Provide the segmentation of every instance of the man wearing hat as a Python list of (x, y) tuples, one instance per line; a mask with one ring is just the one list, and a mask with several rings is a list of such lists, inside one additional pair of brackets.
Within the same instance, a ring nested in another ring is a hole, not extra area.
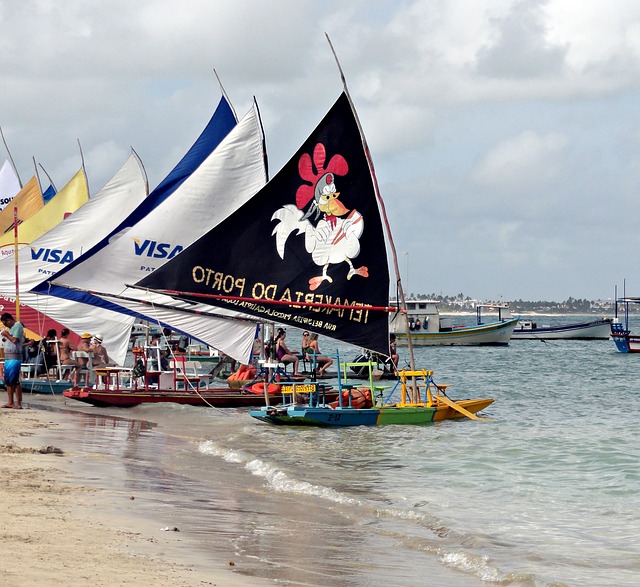
[(102, 334), (97, 333), (93, 336), (92, 343), (90, 349), (93, 353), (93, 368), (99, 368), (104, 367), (110, 365), (110, 361), (107, 350), (102, 344), (103, 338)]
[[(91, 342), (92, 334), (86, 332), (81, 335), (81, 339), (77, 346), (76, 351), (80, 353), (89, 353), (91, 350)], [(76, 361), (78, 369), (82, 369), (88, 367), (89, 357), (80, 356), (76, 355)]]

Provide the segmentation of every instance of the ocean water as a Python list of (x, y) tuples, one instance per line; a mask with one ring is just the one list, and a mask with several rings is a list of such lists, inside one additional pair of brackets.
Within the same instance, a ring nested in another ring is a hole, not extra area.
[[(78, 453), (84, 482), (121, 488), (140, 496), (131, 515), (157, 516), (158, 524), (178, 527), (200, 552), (234, 557), (234, 572), (270, 579), (282, 585), (334, 586), (441, 585), (456, 587), (507, 585), (530, 587), (636, 587), (640, 582), (640, 446), (637, 427), (640, 420), (640, 356), (618, 354), (612, 341), (522, 341), (498, 348), (437, 347), (416, 349), (417, 364), (435, 369), (437, 382), (450, 383), (449, 395), (455, 398), (490, 396), (496, 400), (484, 413), (490, 421), (451, 421), (421, 427), (397, 426), (374, 428), (326, 429), (275, 427), (251, 419), (245, 411), (174, 406), (141, 406), (127, 410), (93, 408), (45, 396), (26, 398), (31, 407), (67, 412), (71, 429), (46, 431), (52, 443)], [(579, 321), (574, 317), (538, 317), (539, 324)], [(359, 350), (341, 346), (341, 357), (352, 359)], [(332, 352), (331, 340), (321, 339), (322, 352)], [(297, 340), (293, 332), (287, 341), (294, 348)], [(407, 349), (399, 347), (402, 361)]]

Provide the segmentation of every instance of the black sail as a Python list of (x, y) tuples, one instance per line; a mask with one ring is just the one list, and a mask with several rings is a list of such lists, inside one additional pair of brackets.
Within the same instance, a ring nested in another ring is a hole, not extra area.
[(254, 197), (212, 230), (161, 267), (138, 282), (137, 286), (237, 311), (268, 320), (305, 329), (384, 354), (388, 354), (388, 316), (381, 308), (388, 307), (389, 275), (384, 234), (370, 170), (356, 121), (347, 96), (343, 93), (322, 121), (294, 156)]

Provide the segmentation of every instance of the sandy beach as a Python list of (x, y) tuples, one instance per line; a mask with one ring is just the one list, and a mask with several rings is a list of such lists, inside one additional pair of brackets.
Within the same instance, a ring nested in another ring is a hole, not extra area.
[(61, 447), (38, 444), (46, 435), (47, 429), (64, 426), (64, 414), (31, 409), (16, 410), (4, 409), (0, 411), (0, 474), (3, 481), (3, 490), (0, 494), (2, 555), (0, 582), (4, 587), (64, 585), (208, 585), (223, 586), (268, 585), (269, 581), (233, 574), (233, 560), (208, 560), (206, 566), (196, 557), (190, 558), (189, 549), (178, 529), (161, 527), (156, 521), (117, 513), (131, 506), (136, 497), (119, 492), (106, 491), (69, 482), (74, 457)]

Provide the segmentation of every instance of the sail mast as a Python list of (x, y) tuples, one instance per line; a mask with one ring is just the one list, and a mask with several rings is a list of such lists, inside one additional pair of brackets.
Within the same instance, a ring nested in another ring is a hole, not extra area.
[(403, 313), (407, 335), (410, 369), (415, 372), (415, 363), (412, 340), (411, 339), (406, 308), (406, 303), (403, 289), (401, 281), (397, 255), (395, 246), (391, 232), (385, 206), (380, 193), (378, 182), (369, 148), (359, 118), (348, 89), (345, 76), (335, 50), (327, 33), (325, 34), (340, 73), (344, 91), (351, 106), (361, 138), (363, 147), (372, 178), (376, 198), (380, 207), (382, 217), (386, 229), (392, 255), (399, 301)]
[(42, 170), (47, 177), (51, 185), (56, 192), (58, 191), (56, 186), (51, 177), (46, 170), (42, 165), (42, 164), (38, 162), (38, 165)]
[(16, 321), (20, 322), (20, 310), (19, 287), (19, 276), (18, 243), (18, 207), (14, 205), (14, 257), (15, 279), (15, 317)]

